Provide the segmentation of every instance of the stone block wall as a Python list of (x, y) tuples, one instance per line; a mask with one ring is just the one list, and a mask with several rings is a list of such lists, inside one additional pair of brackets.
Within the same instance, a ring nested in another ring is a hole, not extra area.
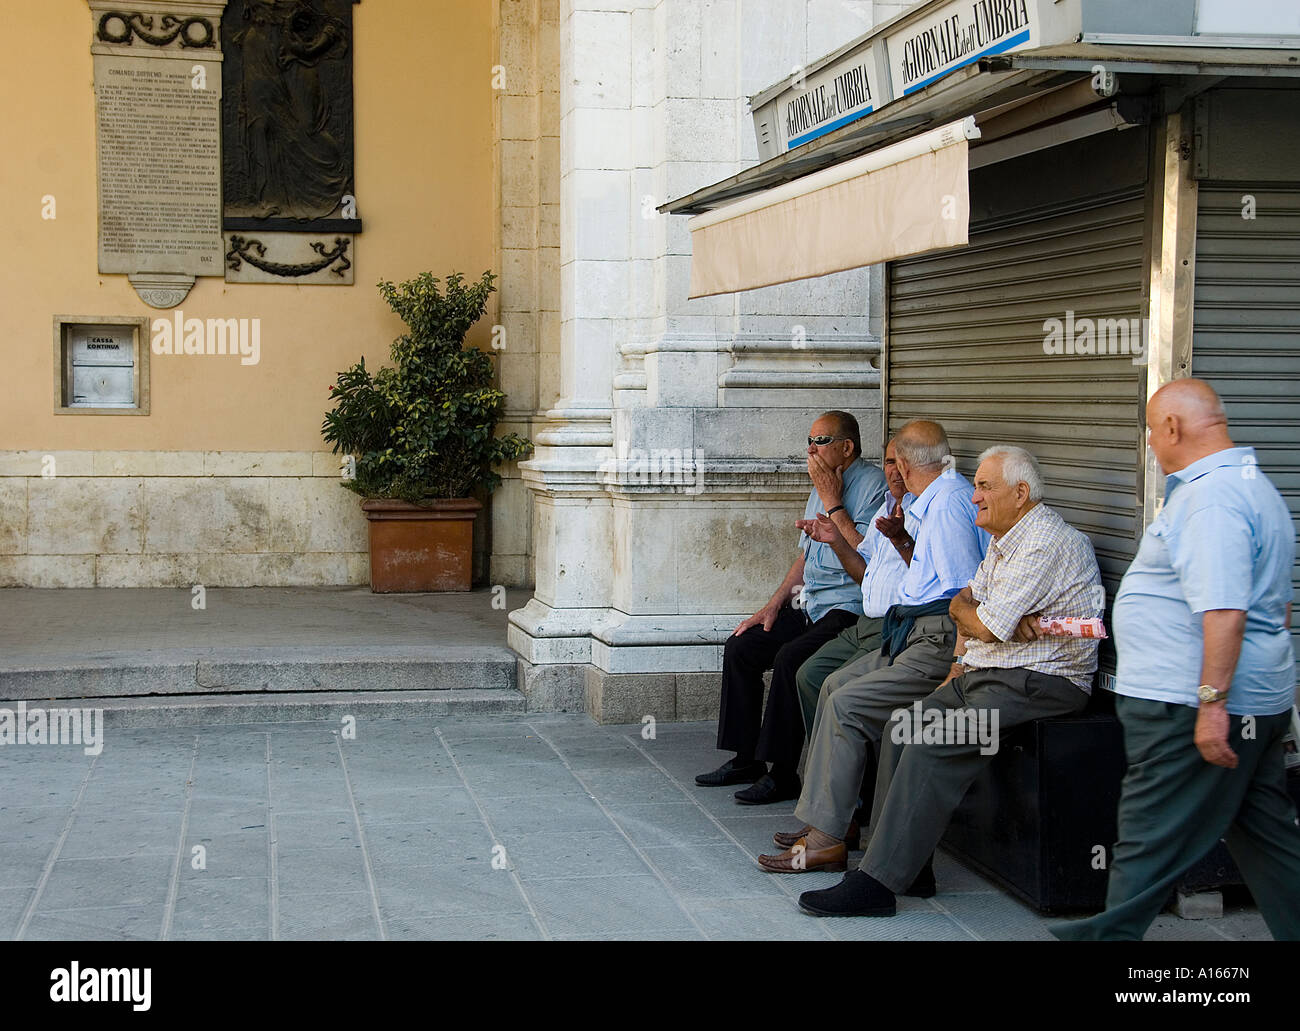
[(284, 586), (367, 584), (368, 580), (367, 526), (358, 496), (340, 486), (339, 457), (327, 452), (0, 451), (0, 586), (67, 587)]

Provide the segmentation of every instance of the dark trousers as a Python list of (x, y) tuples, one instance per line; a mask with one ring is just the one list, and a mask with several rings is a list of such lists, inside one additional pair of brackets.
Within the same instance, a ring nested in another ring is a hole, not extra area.
[(1205, 762), (1193, 742), (1198, 709), (1185, 705), (1122, 696), (1116, 697), (1116, 711), (1123, 725), (1128, 769), (1123, 783), (1118, 813), (1118, 835), (1109, 874), (1106, 911), (1088, 919), (1049, 926), (1053, 934), (1065, 940), (1139, 940), (1167, 901), (1178, 878), (1223, 837), (1274, 939), (1300, 941), (1300, 836), (1294, 804), (1287, 792), (1283, 740), (1289, 728), (1290, 713), (1252, 718), (1229, 716), (1229, 745), (1240, 759), (1232, 770)]
[[(836, 608), (811, 625), (805, 611), (785, 606), (768, 632), (760, 625), (727, 639), (724, 650), (718, 748), (789, 767), (796, 767), (803, 746), (804, 728), (799, 702), (796, 675), (799, 667), (825, 644), (859, 619), (857, 614)], [(763, 707), (763, 673), (770, 668), (773, 673), (767, 704)]]
[(935, 723), (953, 731), (929, 736), (911, 720), (916, 708), (896, 710), (882, 737), (871, 819), (871, 838), (859, 867), (896, 894), (907, 890), (934, 851), (969, 788), (1000, 747), (1003, 733), (1033, 720), (1071, 714), (1084, 708), (1089, 696), (1066, 678), (1024, 669), (972, 669), (920, 700), (922, 713), (932, 710), (952, 723)]

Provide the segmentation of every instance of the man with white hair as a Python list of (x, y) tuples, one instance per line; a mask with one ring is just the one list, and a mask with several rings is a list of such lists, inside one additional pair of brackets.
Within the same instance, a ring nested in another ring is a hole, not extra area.
[(968, 788), (997, 752), (1002, 732), (1033, 720), (1077, 712), (1086, 705), (1097, 663), (1097, 637), (1047, 636), (1039, 619), (1096, 618), (1104, 601), (1099, 571), (1090, 541), (1041, 501), (1044, 486), (1036, 461), (1022, 448), (998, 445), (982, 453), (972, 495), (979, 525), (994, 537), (971, 582), (950, 600), (950, 614), (958, 627), (957, 661), (936, 691), (917, 703), (884, 737), (871, 816), (871, 838), (860, 866), (835, 887), (801, 895), (800, 908), (816, 916), (894, 916), (897, 894), (926, 894), (934, 891), (929, 865), (933, 852)]

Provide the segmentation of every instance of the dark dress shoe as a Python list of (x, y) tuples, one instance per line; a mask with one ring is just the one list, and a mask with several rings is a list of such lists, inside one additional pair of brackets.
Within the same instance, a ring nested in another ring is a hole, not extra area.
[(702, 786), (724, 786), (742, 783), (751, 783), (765, 776), (767, 772), (766, 764), (757, 760), (740, 764), (733, 758), (711, 772), (697, 775), (695, 779), (696, 784)]
[(893, 893), (868, 874), (860, 870), (853, 870), (848, 872), (839, 884), (827, 889), (803, 892), (799, 898), (799, 908), (809, 914), (821, 917), (847, 917), (851, 916), (890, 917), (896, 915), (896, 899)]
[(931, 898), (936, 894), (937, 887), (931, 859), (927, 863), (908, 888), (903, 894), (908, 897)]
[(770, 773), (766, 773), (750, 787), (734, 794), (739, 804), (750, 805), (770, 804), (799, 798), (801, 790), (799, 778), (775, 780)]
[[(804, 837), (813, 829), (806, 825), (802, 829), (792, 832), (776, 832), (773, 837), (774, 844), (783, 849), (790, 849), (797, 843), (799, 839)], [(856, 821), (851, 821), (844, 840), (846, 847), (850, 850), (857, 850), (860, 846), (860, 829)]]

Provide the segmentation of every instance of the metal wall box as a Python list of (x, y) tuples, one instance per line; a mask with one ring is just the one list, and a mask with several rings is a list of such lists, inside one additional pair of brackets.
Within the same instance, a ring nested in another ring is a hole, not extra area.
[(115, 316), (89, 317), (54, 316), (54, 414), (90, 414), (145, 415), (149, 413), (148, 318)]

